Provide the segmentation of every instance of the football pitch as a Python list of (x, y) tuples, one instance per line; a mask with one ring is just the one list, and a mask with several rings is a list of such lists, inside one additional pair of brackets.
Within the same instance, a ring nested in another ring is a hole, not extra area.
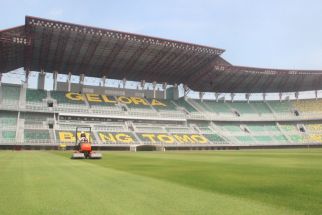
[(139, 215), (148, 214), (215, 214), (224, 215), (229, 214), (266, 215), (311, 214), (322, 215), (322, 149), (284, 149), (282, 150), (252, 150), (230, 151), (154, 152), (105, 152), (102, 160), (73, 160), (69, 159), (72, 152), (42, 151), (0, 151), (0, 215), (71, 214), (81, 215), (110, 214), (135, 214)]

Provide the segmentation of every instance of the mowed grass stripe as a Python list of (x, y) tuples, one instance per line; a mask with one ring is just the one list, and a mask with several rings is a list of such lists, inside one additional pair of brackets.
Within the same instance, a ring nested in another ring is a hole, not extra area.
[(322, 149), (312, 149), (308, 151), (307, 149), (295, 150), (263, 150), (241, 151), (223, 151), (201, 152), (184, 152), (150, 153), (152, 152), (129, 153), (119, 152), (107, 153), (103, 160), (98, 162), (94, 161), (86, 161), (98, 165), (139, 175), (167, 181), (209, 192), (227, 194), (235, 197), (257, 201), (277, 207), (286, 208), (293, 210), (300, 211), (307, 214), (322, 214)]
[[(168, 181), (131, 173), (131, 171), (121, 171), (102, 166), (101, 163), (110, 163), (113, 158), (111, 154), (105, 154), (105, 158), (100, 161), (89, 161), (69, 160), (69, 153), (58, 157), (57, 153), (45, 152), (6, 152), (0, 151), (0, 165), (4, 168), (0, 168), (0, 214), (127, 214), (243, 214), (296, 214), (293, 210), (276, 207), (255, 201), (207, 191), (193, 187), (184, 186)], [(130, 156), (140, 156), (134, 153)]]

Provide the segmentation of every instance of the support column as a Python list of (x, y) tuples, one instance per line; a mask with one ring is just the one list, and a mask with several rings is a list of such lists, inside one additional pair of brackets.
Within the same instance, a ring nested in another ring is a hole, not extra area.
[(263, 101), (266, 101), (266, 93), (264, 93), (262, 94), (263, 98)]
[(103, 76), (101, 80), (102, 82), (102, 87), (105, 87), (106, 83), (105, 84), (106, 80), (106, 76)]
[(66, 91), (70, 92), (71, 90), (71, 74), (69, 71), (67, 80), (68, 86), (68, 90)]
[(153, 87), (153, 98), (156, 98), (156, 81), (153, 81), (152, 85)]
[(247, 103), (249, 103), (249, 101), (251, 94), (250, 93), (246, 93), (245, 96), (246, 101), (247, 99)]
[(190, 91), (190, 90), (187, 84), (185, 84), (183, 85), (184, 93), (184, 98), (186, 98)]
[(29, 69), (26, 69), (25, 72), (25, 81), (24, 85), (27, 89), (28, 85), (29, 76), (30, 72)]
[(58, 71), (54, 71), (53, 74), (53, 90), (57, 90), (57, 85)]
[(83, 93), (83, 89), (85, 76), (84, 74), (80, 74), (79, 83), (79, 90), (82, 94)]
[(231, 102), (233, 102), (234, 101), (235, 93), (231, 93)]
[(299, 92), (295, 92), (295, 97), (298, 102)]
[(164, 92), (163, 95), (163, 99), (166, 99), (166, 92), (167, 86), (167, 82), (165, 82), (162, 84), (162, 88)]
[(38, 89), (44, 90), (45, 84), (45, 76), (46, 74), (44, 70), (42, 68), (38, 76)]
[(0, 85), (1, 87), (2, 79), (2, 73), (0, 73)]
[(318, 97), (318, 92), (319, 91), (315, 90), (315, 98), (317, 101)]
[(123, 78), (123, 88), (125, 89), (126, 84), (127, 80), (126, 78)]
[(203, 97), (205, 93), (203, 92), (199, 92), (199, 98), (201, 101), (202, 102), (203, 101)]
[(217, 102), (218, 102), (220, 93), (214, 93), (216, 101)]
[(283, 93), (281, 92), (279, 93), (279, 97), (280, 103), (282, 100)]
[(143, 91), (146, 83), (145, 80), (141, 80), (141, 88)]

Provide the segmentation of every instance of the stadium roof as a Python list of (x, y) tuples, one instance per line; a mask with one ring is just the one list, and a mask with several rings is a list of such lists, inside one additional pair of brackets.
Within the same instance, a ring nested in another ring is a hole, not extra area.
[(279, 70), (241, 67), (232, 65), (219, 56), (225, 50), (200, 45), (117, 31), (103, 29), (27, 16), (24, 25), (0, 31), (0, 74), (23, 67), (27, 70), (34, 71), (58, 72), (64, 74), (71, 73), (75, 75), (84, 74), (91, 77), (100, 77), (105, 76), (112, 79), (121, 79), (126, 78), (127, 80), (153, 82), (182, 83), (187, 84), (193, 90), (197, 91), (243, 93), (266, 92), (285, 92), (315, 90), (321, 89), (322, 71)]

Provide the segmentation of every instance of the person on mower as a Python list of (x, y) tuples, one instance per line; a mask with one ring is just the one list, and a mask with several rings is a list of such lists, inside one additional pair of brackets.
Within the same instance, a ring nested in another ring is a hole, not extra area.
[(83, 132), (81, 132), (80, 138), (78, 146), (79, 151), (81, 149), (81, 145), (84, 143), (88, 143), (88, 139), (86, 138), (86, 134)]

